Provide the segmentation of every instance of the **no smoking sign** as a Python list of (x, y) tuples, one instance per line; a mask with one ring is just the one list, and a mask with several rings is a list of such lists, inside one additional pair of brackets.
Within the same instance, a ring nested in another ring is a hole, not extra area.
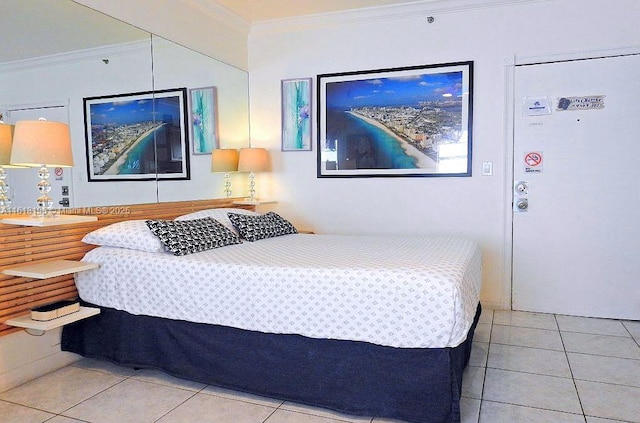
[(54, 170), (55, 179), (58, 180), (63, 180), (63, 172), (64, 174), (63, 168), (59, 167), (56, 167)]
[(524, 158), (524, 169), (525, 173), (542, 173), (543, 167), (543, 156), (542, 152), (536, 151), (532, 151), (534, 152), (529, 152), (525, 153)]

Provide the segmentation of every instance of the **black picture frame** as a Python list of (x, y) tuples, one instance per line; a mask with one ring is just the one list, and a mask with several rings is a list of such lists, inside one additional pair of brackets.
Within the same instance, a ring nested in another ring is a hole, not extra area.
[(83, 98), (88, 179), (90, 182), (109, 181), (177, 180), (190, 180), (190, 170), (188, 138), (187, 88), (172, 89)]
[(317, 75), (317, 177), (467, 177), (472, 175), (473, 61), (460, 62), (325, 74)]

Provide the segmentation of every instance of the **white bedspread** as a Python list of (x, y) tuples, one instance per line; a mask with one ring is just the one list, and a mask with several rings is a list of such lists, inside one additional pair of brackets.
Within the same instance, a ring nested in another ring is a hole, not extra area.
[(137, 314), (215, 324), (270, 333), (300, 334), (308, 337), (363, 341), (387, 346), (407, 348), (436, 348), (458, 346), (465, 338), (473, 320), (481, 284), (481, 254), (477, 244), (468, 240), (448, 237), (365, 236), (308, 235), (297, 234), (234, 245), (180, 257), (167, 253), (150, 253), (119, 248), (99, 247), (86, 254), (84, 260), (99, 263), (101, 268), (76, 274), (76, 282), (80, 297), (88, 302)]

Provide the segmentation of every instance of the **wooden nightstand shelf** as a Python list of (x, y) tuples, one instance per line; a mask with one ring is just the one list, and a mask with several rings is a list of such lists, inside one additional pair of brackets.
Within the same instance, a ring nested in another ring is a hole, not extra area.
[(16, 267), (3, 269), (2, 273), (10, 276), (27, 277), (39, 279), (44, 279), (78, 272), (98, 268), (98, 264), (94, 263), (69, 260), (53, 260), (55, 261), (37, 262), (27, 265), (23, 265)]
[(272, 200), (254, 200), (252, 201), (248, 199), (244, 200), (241, 200), (235, 201), (234, 200), (232, 204), (237, 205), (252, 205), (256, 206), (269, 204), (273, 204), (277, 203), (276, 201)]
[[(79, 272), (97, 268), (100, 266), (96, 263), (68, 260), (54, 260), (50, 261), (39, 262), (3, 269), (2, 273), (6, 275), (39, 279), (45, 279)], [(60, 327), (70, 323), (96, 315), (100, 313), (100, 308), (84, 307), (80, 307), (80, 310), (60, 317), (45, 321), (33, 320), (30, 313), (9, 319), (2, 323), (6, 325), (25, 328), (27, 332), (32, 335), (42, 335), (45, 331)]]
[(24, 216), (5, 218), (1, 219), (0, 223), (6, 224), (43, 227), (90, 222), (98, 221), (96, 216), (74, 215), (68, 215), (62, 214), (46, 218), (40, 217)]
[(26, 328), (28, 333), (36, 335), (41, 335), (41, 333), (35, 333), (29, 332), (29, 330), (42, 332), (63, 326), (67, 324), (96, 315), (100, 313), (100, 308), (84, 307), (81, 306), (79, 311), (47, 321), (38, 321), (31, 319), (31, 315), (29, 314), (6, 320), (4, 324), (11, 326)]

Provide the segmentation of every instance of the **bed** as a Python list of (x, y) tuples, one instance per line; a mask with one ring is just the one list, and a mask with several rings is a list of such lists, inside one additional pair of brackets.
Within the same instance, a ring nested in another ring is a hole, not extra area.
[[(132, 367), (160, 369), (173, 375), (227, 388), (331, 409), (349, 414), (393, 418), (411, 422), (459, 422), (462, 373), (469, 359), (474, 330), (480, 313), (481, 256), (477, 243), (452, 236), (349, 236), (288, 233), (177, 256), (153, 245), (155, 237), (148, 238), (140, 221), (127, 227), (122, 242), (104, 242), (86, 254), (83, 260), (100, 263), (99, 269), (76, 274), (76, 284), (83, 304), (100, 307), (101, 315), (64, 327), (62, 342), (63, 350)], [(187, 216), (184, 220), (196, 220), (207, 215), (223, 221), (228, 210)], [(225, 227), (240, 229), (224, 221)]]

